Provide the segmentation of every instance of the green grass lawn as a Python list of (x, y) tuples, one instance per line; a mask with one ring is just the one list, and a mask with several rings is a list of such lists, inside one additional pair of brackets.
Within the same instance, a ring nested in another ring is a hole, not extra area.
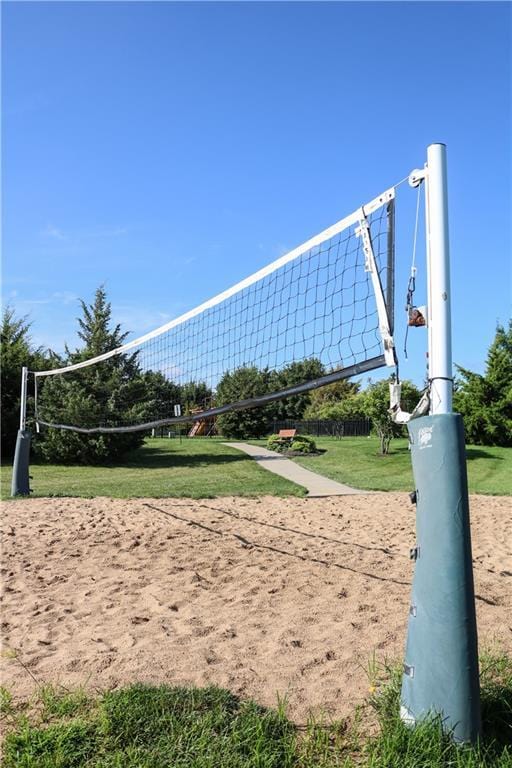
[[(512, 761), (512, 660), (503, 654), (482, 659), (481, 687), (483, 738), (476, 747), (454, 745), (435, 720), (410, 730), (399, 718), (400, 666), (385, 667), (386, 678), (374, 667), (373, 695), (351, 720), (337, 722), (313, 720), (298, 728), (286, 718), (285, 704), (276, 710), (266, 709), (251, 701), (241, 701), (229, 691), (213, 687), (202, 689), (136, 685), (90, 697), (84, 691), (40, 686), (31, 701), (19, 702), (8, 690), (0, 688), (0, 709), (5, 738), (1, 768), (390, 768), (510, 768)], [(378, 727), (374, 736), (369, 735), (367, 726), (372, 720)]]
[[(118, 498), (141, 497), (180, 497), (203, 498), (228, 495), (244, 496), (273, 495), (304, 495), (304, 489), (259, 467), (252, 459), (239, 451), (224, 446), (219, 439), (203, 438), (183, 439), (181, 443), (176, 439), (148, 439), (143, 447), (131, 453), (124, 462), (111, 466), (90, 467), (86, 466), (60, 466), (33, 463), (30, 467), (32, 496), (78, 496), (83, 497), (106, 496)], [(11, 466), (3, 465), (1, 474), (3, 498), (9, 498), (11, 481)]]
[[(391, 442), (391, 453), (385, 456), (380, 455), (378, 439), (373, 437), (367, 438), (316, 438), (317, 448), (326, 452), (315, 456), (295, 457), (294, 461), (307, 468), (332, 479), (360, 489), (388, 491), (411, 491), (414, 486), (412, 474), (411, 460), (407, 439), (396, 439)], [(469, 491), (475, 493), (498, 495), (512, 495), (512, 448), (473, 446), (467, 446), (467, 460)], [(249, 441), (259, 445), (266, 445), (266, 440)]]
[[(46, 496), (175, 497), (203, 498), (227, 495), (253, 496), (262, 495), (304, 495), (304, 489), (261, 468), (245, 454), (225, 446), (220, 438), (197, 438), (180, 440), (176, 439), (148, 439), (143, 447), (131, 453), (124, 462), (113, 466), (94, 467), (49, 465), (33, 463), (31, 468), (33, 496)], [(318, 438), (317, 447), (325, 453), (314, 456), (297, 457), (293, 460), (309, 469), (327, 477), (363, 490), (408, 491), (413, 489), (411, 462), (407, 439), (392, 440), (390, 455), (380, 456), (378, 439), (372, 438)], [(470, 492), (497, 495), (512, 495), (512, 448), (467, 446), (467, 461)], [(8, 498), (10, 493), (11, 467), (6, 465), (2, 467), (2, 498)], [(266, 440), (252, 441), (256, 445), (266, 445)]]

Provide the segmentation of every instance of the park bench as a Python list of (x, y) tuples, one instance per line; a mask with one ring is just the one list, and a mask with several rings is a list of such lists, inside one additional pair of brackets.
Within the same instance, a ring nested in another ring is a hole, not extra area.
[(287, 444), (291, 445), (293, 439), (296, 435), (297, 431), (296, 429), (280, 429), (278, 433), (279, 441), (281, 443)]

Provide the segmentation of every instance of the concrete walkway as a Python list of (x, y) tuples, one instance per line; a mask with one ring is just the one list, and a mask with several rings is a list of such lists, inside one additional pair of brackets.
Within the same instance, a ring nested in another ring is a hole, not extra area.
[(287, 458), (265, 448), (241, 442), (225, 442), (226, 446), (242, 451), (255, 459), (260, 466), (307, 489), (309, 497), (317, 497), (372, 493), (368, 491), (361, 491), (337, 482), (304, 468)]

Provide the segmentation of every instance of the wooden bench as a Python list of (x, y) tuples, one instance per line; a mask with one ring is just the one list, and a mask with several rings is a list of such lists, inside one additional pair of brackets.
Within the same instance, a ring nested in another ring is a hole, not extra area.
[(297, 431), (296, 429), (282, 429), (278, 431), (279, 443), (290, 445), (291, 446), (293, 439), (296, 435)]

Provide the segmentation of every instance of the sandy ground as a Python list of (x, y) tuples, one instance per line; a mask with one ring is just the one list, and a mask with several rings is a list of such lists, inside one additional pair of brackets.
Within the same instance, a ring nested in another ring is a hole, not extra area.
[[(405, 494), (376, 494), (323, 499), (225, 498), (203, 501), (174, 500), (38, 499), (3, 504), (2, 601), (2, 682), (20, 696), (29, 695), (37, 681), (105, 688), (137, 681), (176, 684), (216, 684), (268, 706), (275, 706), (278, 695), (288, 697), (290, 717), (301, 723), (310, 710), (340, 717), (348, 714), (368, 693), (367, 665), (374, 651), (378, 658), (402, 658), (412, 572), (408, 551), (414, 543), (414, 510)], [(512, 519), (510, 498), (473, 496), (471, 502), (479, 635), (485, 645), (496, 640), (512, 650)]]

